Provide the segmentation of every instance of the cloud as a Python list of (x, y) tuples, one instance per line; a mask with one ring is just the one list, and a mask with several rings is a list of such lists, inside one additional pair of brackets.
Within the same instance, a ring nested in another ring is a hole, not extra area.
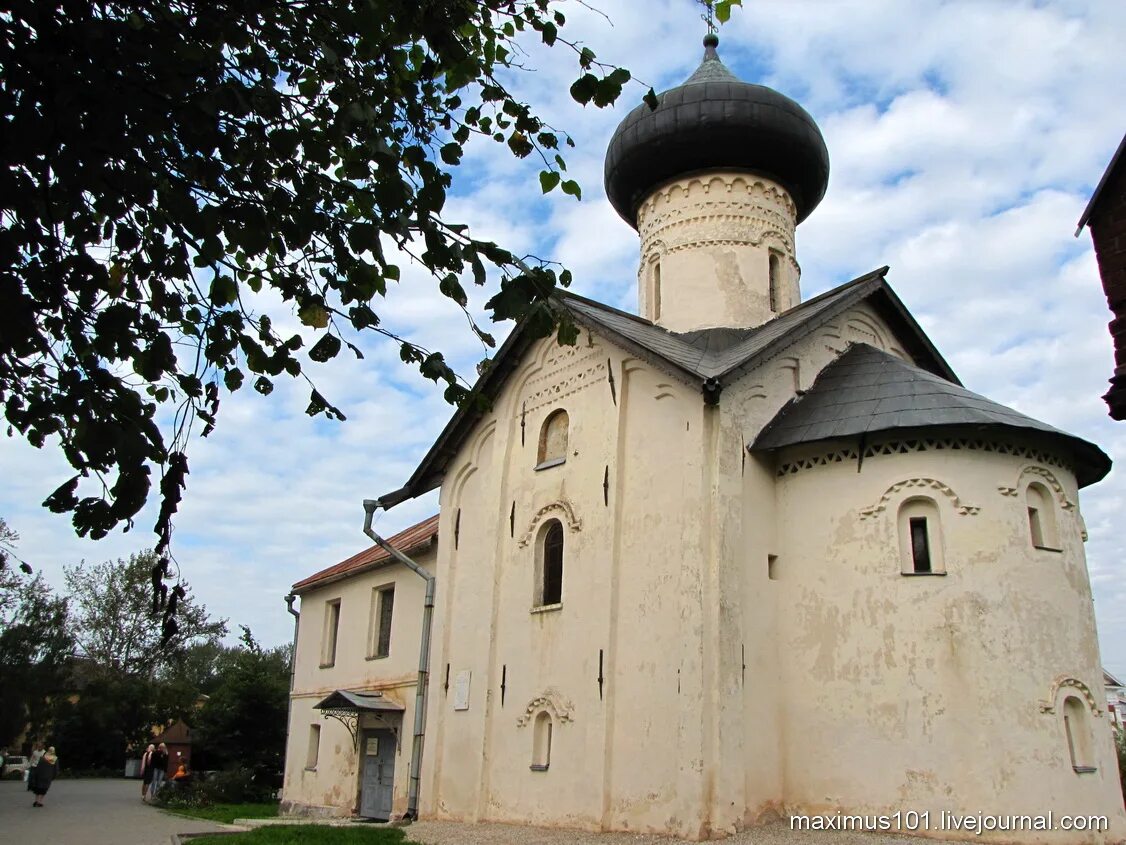
[[(797, 235), (806, 297), (882, 264), (891, 264), (890, 281), (969, 388), (1099, 444), (1126, 466), (1126, 426), (1110, 422), (1100, 399), (1113, 366), (1103, 301), (1088, 235), (1073, 239), (1074, 224), (1121, 136), (1121, 33), (1126, 31), (1126, 4), (1113, 0), (1034, 2), (898, 0), (795, 0), (746, 5), (721, 32), (720, 56), (741, 78), (774, 86), (802, 103), (823, 128), (833, 165), (828, 195)], [(178, 558), (197, 595), (217, 614), (251, 626), (264, 643), (288, 642), (293, 630), (281, 599), (293, 582), (364, 548), (361, 501), (401, 487), (451, 415), (439, 389), (399, 362), (396, 345), (370, 336), (359, 341), (364, 360), (345, 352), (329, 366), (309, 368), (318, 388), (350, 417), (342, 425), (306, 417), (307, 385), (281, 382), (267, 399), (247, 389), (223, 398), (218, 430), (191, 445), (191, 476), (175, 539)], [(566, 91), (579, 70), (574, 52), (526, 41), (526, 71), (512, 73), (510, 84), (546, 121), (575, 137), (577, 148), (565, 150), (569, 176), (583, 184), (583, 201), (539, 191), (539, 160), (515, 161), (503, 145), (473, 142), (446, 206), (448, 217), (517, 250), (563, 261), (575, 272), (574, 290), (620, 307), (635, 308), (637, 238), (606, 203), (601, 184), (604, 151), (614, 128), (651, 84), (661, 89), (684, 80), (700, 62), (703, 25), (693, 4), (669, 0), (644, 5), (617, 0), (597, 4), (607, 17), (569, 3), (563, 35), (630, 69), (636, 79), (614, 109), (579, 108)], [(94, 543), (73, 538), (68, 522), (38, 505), (69, 473), (58, 453), (0, 437), (0, 514), (22, 534), (20, 552), (60, 587), (62, 564), (123, 556), (151, 543), (152, 508), (143, 513), (134, 531)], [(1090, 539), (1087, 550), (1105, 662), (1117, 674), (1126, 674), (1126, 542), (1119, 527), (1126, 504), (1125, 475), (1119, 470), (1081, 495)], [(404, 259), (402, 281), (375, 303), (387, 328), (444, 353), (469, 378), (485, 351), (469, 332), (463, 312), (440, 294), (424, 269)], [(434, 512), (432, 494), (377, 517), (388, 535)], [(480, 310), (492, 291), (469, 285), (470, 311), (501, 339), (509, 327), (490, 325)], [(259, 302), (287, 332), (301, 328), (286, 306), (266, 297)]]

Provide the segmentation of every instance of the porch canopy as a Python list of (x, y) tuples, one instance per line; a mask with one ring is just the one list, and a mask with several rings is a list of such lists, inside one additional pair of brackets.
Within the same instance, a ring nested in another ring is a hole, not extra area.
[(367, 712), (401, 712), (405, 710), (404, 706), (384, 698), (382, 693), (376, 692), (361, 693), (342, 690), (337, 690), (316, 705), (314, 709), (320, 710), (326, 715), (351, 715), (355, 716)]

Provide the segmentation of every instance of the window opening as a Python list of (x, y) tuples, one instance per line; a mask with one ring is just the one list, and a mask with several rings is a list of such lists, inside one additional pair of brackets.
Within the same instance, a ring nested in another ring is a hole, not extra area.
[(909, 519), (910, 525), (912, 556), (915, 573), (931, 573), (930, 549), (927, 528), (927, 519), (923, 517), (913, 517)]
[(768, 555), (767, 561), (768, 565), (768, 580), (779, 580), (779, 569), (777, 561), (778, 560), (777, 555)]
[(306, 769), (316, 769), (318, 761), (321, 726), (313, 723), (310, 727), (308, 741), (306, 765)]
[(1064, 726), (1072, 767), (1078, 773), (1096, 772), (1091, 754), (1091, 741), (1085, 705), (1076, 696), (1067, 696), (1064, 701), (1063, 712)]
[(541, 429), (538, 453), (538, 461), (537, 468), (544, 468), (565, 462), (568, 445), (568, 416), (565, 410), (559, 409), (550, 414), (545, 420)]
[(325, 668), (333, 666), (336, 658), (340, 611), (340, 600), (336, 599), (326, 602), (321, 667)]
[(1060, 549), (1057, 527), (1055, 506), (1051, 494), (1045, 486), (1038, 482), (1032, 482), (1026, 489), (1025, 493), (1031, 543), (1035, 548), (1056, 550)]
[(373, 644), (374, 648), (370, 652), (373, 657), (380, 658), (389, 656), (395, 591), (393, 586), (376, 590), (375, 636)]
[(777, 313), (781, 310), (779, 293), (780, 275), (780, 263), (778, 253), (771, 251), (769, 254), (769, 305), (772, 312)]
[(661, 264), (659, 260), (654, 264), (653, 271), (653, 321), (656, 322), (660, 319), (661, 313), (661, 297), (662, 293), (661, 288), (662, 279), (661, 272)]
[(531, 767), (533, 771), (547, 771), (550, 764), (552, 733), (553, 726), (550, 714), (546, 711), (540, 711), (536, 717), (533, 732), (533, 757)]
[(563, 526), (559, 520), (553, 519), (545, 523), (540, 532), (536, 548), (534, 608), (557, 605), (561, 603), (564, 547)]

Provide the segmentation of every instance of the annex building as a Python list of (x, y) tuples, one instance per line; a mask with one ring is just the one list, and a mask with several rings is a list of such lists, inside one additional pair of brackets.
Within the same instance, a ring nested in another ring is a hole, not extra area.
[[(769, 88), (740, 82), (721, 63), (710, 35), (703, 62), (689, 80), (626, 116), (610, 143), (604, 175), (610, 202), (640, 234), (639, 316), (564, 292), (558, 296), (583, 331), (574, 347), (532, 338), (518, 325), (476, 385), (492, 408), (462, 407), (401, 489), (378, 500), (383, 508), (440, 487), (440, 514), (294, 585), (301, 602), (284, 790), (286, 813), (518, 822), (596, 830), (651, 831), (704, 840), (788, 813), (1103, 814), (1110, 832), (1038, 831), (1022, 842), (1121, 841), (1126, 822), (1104, 696), (1078, 492), (1108, 474), (1111, 461), (1098, 447), (967, 390), (877, 269), (809, 300), (801, 298), (794, 230), (818, 205), (828, 184), (828, 154), (818, 126), (799, 105)], [(419, 677), (428, 678), (420, 721)], [(424, 630), (430, 645), (419, 673)]]

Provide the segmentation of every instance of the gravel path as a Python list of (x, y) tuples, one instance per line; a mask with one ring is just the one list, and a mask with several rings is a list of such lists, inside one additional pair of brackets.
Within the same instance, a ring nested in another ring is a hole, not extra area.
[[(426, 845), (690, 845), (683, 840), (653, 834), (601, 833), (564, 829), (553, 829), (501, 824), (465, 824), (453, 822), (422, 821), (405, 828), (408, 839)], [(779, 822), (751, 828), (721, 841), (726, 845), (919, 845), (923, 843), (934, 845), (943, 841), (909, 836), (838, 831), (830, 832), (791, 831), (788, 822)]]

